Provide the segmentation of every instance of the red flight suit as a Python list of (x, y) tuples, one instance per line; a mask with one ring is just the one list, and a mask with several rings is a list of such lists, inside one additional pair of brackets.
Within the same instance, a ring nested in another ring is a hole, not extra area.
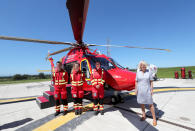
[(68, 107), (67, 96), (66, 84), (68, 83), (68, 73), (62, 69), (61, 71), (57, 71), (56, 69), (56, 72), (54, 68), (53, 59), (51, 58), (49, 58), (50, 64), (51, 62), (53, 76), (54, 92), (54, 97), (56, 105), (56, 112), (60, 112), (60, 97), (61, 97), (64, 110), (65, 111), (67, 111)]
[(74, 100), (74, 105), (75, 111), (79, 109), (82, 109), (82, 99), (84, 96), (83, 84), (85, 81), (85, 74), (79, 70), (78, 72), (74, 71), (71, 73), (71, 79), (72, 91), (71, 89), (72, 96)]
[(59, 71), (59, 72), (56, 70), (53, 76), (54, 84), (54, 89), (55, 87), (54, 93), (54, 97), (56, 100), (60, 100), (60, 95), (61, 97), (61, 99), (67, 99), (67, 96), (66, 85), (68, 82), (68, 73), (63, 70)]
[[(103, 110), (103, 106), (104, 90), (105, 77), (105, 73), (104, 69), (100, 68), (101, 69), (96, 70), (98, 69), (93, 69), (92, 72), (91, 76), (92, 90), (92, 94), (94, 101), (94, 110), (96, 111), (98, 110), (98, 106), (99, 106), (99, 109), (100, 111)], [(99, 88), (95, 87), (98, 85), (99, 85)], [(99, 103), (101, 105), (98, 105)]]

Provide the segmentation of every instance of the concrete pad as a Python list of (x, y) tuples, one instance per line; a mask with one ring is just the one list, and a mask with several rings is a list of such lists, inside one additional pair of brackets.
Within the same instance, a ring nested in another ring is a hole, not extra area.
[[(133, 130), (131, 131), (144, 130), (149, 124), (150, 126), (151, 120), (149, 119), (143, 122), (140, 121), (140, 117), (135, 114), (130, 113), (122, 110), (110, 109), (111, 110), (107, 110), (107, 112), (103, 115), (105, 116), (97, 115), (99, 116), (94, 116), (91, 118), (82, 123), (82, 125), (77, 126), (75, 130), (76, 131), (84, 131), (88, 130), (97, 131), (101, 130), (102, 131), (109, 131), (107, 130), (117, 131), (121, 130), (122, 131), (126, 131)], [(156, 130), (154, 127), (151, 129)]]
[[(170, 93), (166, 93), (166, 97), (163, 96), (165, 96), (164, 92), (163, 94), (158, 93), (160, 94), (155, 94), (154, 93), (153, 98), (155, 109), (156, 114), (158, 114), (160, 118), (164, 113), (165, 112), (161, 109), (170, 101), (170, 99), (174, 96), (175, 92), (168, 92)], [(135, 112), (142, 113), (141, 110), (140, 106), (137, 102), (136, 96), (132, 96), (128, 98), (129, 99), (124, 102), (126, 103), (121, 103), (116, 105), (116, 106), (131, 110)], [(150, 106), (146, 105), (146, 114), (150, 116), (151, 116), (150, 109), (149, 111), (149, 107)]]
[(159, 81), (154, 81), (154, 87), (195, 87), (195, 79), (179, 79), (168, 78), (164, 79), (160, 79)]
[[(172, 125), (159, 121), (158, 121), (157, 125), (158, 124), (155, 128), (159, 131), (189, 131), (189, 130), (182, 128)], [(152, 125), (148, 125), (145, 129), (144, 131), (153, 131), (153, 126)]]
[[(0, 117), (1, 115), (0, 124), (0, 129), (2, 128), (9, 131), (11, 130), (15, 130), (22, 127), (26, 125), (34, 122), (40, 119), (48, 116), (49, 115), (53, 114), (55, 111), (54, 107), (53, 107), (46, 109), (40, 110), (35, 101), (26, 101), (28, 102), (15, 103), (9, 104), (5, 104), (0, 106)], [(73, 105), (73, 103), (69, 103), (69, 107), (72, 107)], [(61, 109), (62, 111), (62, 107), (61, 105)], [(35, 126), (34, 128), (36, 128)]]
[[(152, 126), (152, 119), (147, 118), (145, 122), (139, 122), (140, 117), (139, 115), (120, 109), (112, 107), (105, 109), (106, 112), (104, 116), (99, 115), (97, 116), (92, 115), (83, 120), (80, 124), (80, 122), (73, 128), (69, 128), (70, 130), (83, 131), (90, 130), (94, 131), (103, 130), (112, 130), (116, 131), (121, 130), (144, 130), (149, 131), (164, 130), (168, 131), (177, 130), (185, 130), (187, 129), (170, 124), (164, 122), (158, 121), (158, 125), (155, 127)], [(160, 118), (161, 119), (179, 124), (188, 127), (195, 128), (195, 113), (194, 109), (195, 101), (195, 91), (183, 91), (179, 92), (175, 91), (174, 92), (158, 93), (153, 95), (156, 111)], [(26, 101), (26, 102), (6, 104), (0, 105), (0, 117), (1, 115), (0, 123), (0, 128), (3, 128), (5, 130), (14, 130), (19, 129), (22, 127), (27, 126), (27, 127), (23, 129), (28, 129), (28, 126), (29, 125), (33, 125), (29, 129), (31, 130), (39, 126), (31, 124), (37, 122), (38, 125), (40, 120), (44, 119), (43, 125), (46, 121), (50, 121), (46, 118), (53, 119), (54, 108), (50, 108), (42, 110), (40, 110), (35, 101)], [(0, 85), (0, 99), (7, 98), (23, 97), (41, 95), (44, 91), (49, 90), (49, 82), (40, 82), (38, 83), (32, 83), (4, 85)], [(160, 81), (154, 82), (155, 88), (174, 87), (195, 87), (195, 80), (181, 80), (169, 79), (165, 79)], [(135, 96), (131, 96), (123, 103), (115, 105), (136, 112), (141, 113), (140, 107), (137, 103)], [(146, 111), (149, 116), (150, 112), (147, 107)], [(78, 121), (82, 119), (77, 118), (74, 121)], [(59, 128), (56, 130), (63, 130), (63, 128)], [(72, 103), (68, 105), (72, 108)], [(53, 117), (47, 117), (51, 115)], [(61, 127), (66, 126), (65, 124)], [(87, 113), (92, 114), (92, 112)]]
[[(0, 122), (1, 126), (4, 126), (1, 128), (4, 128), (8, 130), (14, 130), (20, 127), (26, 125), (24, 124), (29, 124), (29, 122), (31, 122), (35, 120), (37, 120), (48, 115), (47, 111), (43, 110), (40, 110), (36, 104), (35, 101), (31, 101), (27, 102), (17, 103), (1, 105), (0, 108), (0, 113), (1, 117)], [(19, 123), (22, 125), (17, 124), (13, 126), (12, 125), (11, 123), (22, 120), (27, 119), (27, 118), (31, 119), (31, 120), (25, 123)], [(50, 110), (50, 112), (53, 112), (51, 108), (45, 110)]]
[[(195, 105), (195, 101), (191, 102), (193, 100), (195, 100), (195, 92), (193, 91), (180, 92), (174, 91), (175, 92), (170, 92), (154, 94), (153, 97), (156, 110), (156, 114), (159, 115), (159, 118), (164, 119), (168, 121), (183, 125), (189, 127), (194, 128), (195, 122), (194, 123), (194, 118), (195, 114), (193, 106)], [(85, 129), (98, 130), (144, 130), (148, 131), (159, 130), (165, 130), (169, 131), (176, 130), (180, 131), (181, 130), (188, 130), (184, 128), (183, 128), (163, 122), (159, 121), (158, 120), (158, 125), (155, 127), (152, 126), (152, 119), (147, 119), (147, 123), (146, 125), (142, 124), (140, 124), (139, 118), (140, 116), (127, 112), (128, 120), (122, 114), (121, 112), (125, 112), (120, 110), (116, 111), (118, 110), (112, 112), (112, 114), (108, 113), (105, 113), (106, 116), (111, 118), (105, 118), (104, 116), (93, 117), (88, 120), (81, 125), (80, 125), (75, 129), (81, 131)], [(195, 80), (181, 80), (169, 79), (165, 79), (160, 81), (154, 82), (155, 88), (162, 87), (195, 87)], [(129, 100), (125, 101), (125, 103), (117, 104), (116, 106), (131, 110), (135, 112), (141, 113), (141, 111), (140, 107), (137, 103), (136, 101), (136, 97), (131, 96)], [(147, 114), (151, 116), (151, 114), (149, 110), (149, 108), (146, 109)], [(132, 118), (131, 115), (135, 115)], [(130, 122), (126, 122), (129, 120)], [(95, 125), (92, 123), (96, 123)]]
[[(127, 131), (125, 130), (142, 130), (147, 131), (164, 130), (168, 131), (177, 130), (179, 131), (188, 130), (165, 122), (158, 121), (158, 125), (155, 127), (152, 126), (153, 120), (149, 118), (147, 118), (145, 122), (141, 122), (139, 121), (140, 117), (139, 115), (133, 113), (118, 109), (114, 108), (115, 109), (110, 109), (106, 110), (106, 112), (104, 116), (98, 115), (97, 117), (95, 116), (87, 120), (80, 125), (76, 127), (75, 131), (83, 131), (86, 129), (95, 131), (102, 130), (112, 130), (116, 131), (121, 130)], [(159, 94), (155, 94), (156, 98), (156, 103), (161, 103), (161, 107), (158, 107), (158, 109), (156, 113), (160, 113), (158, 112), (161, 111), (164, 113), (160, 115), (160, 119), (161, 119), (191, 128), (194, 128), (195, 123), (194, 120), (194, 110), (193, 106), (189, 106), (189, 103), (184, 100), (187, 99), (181, 96), (183, 96), (188, 97), (186, 96), (190, 96), (194, 97), (189, 99), (195, 99), (195, 95), (194, 94), (195, 92), (172, 92), (171, 95), (168, 93)], [(141, 109), (139, 108), (133, 107), (128, 105), (134, 105), (135, 107), (134, 100), (133, 98), (132, 100), (125, 101), (125, 103), (115, 105), (117, 106), (131, 110), (135, 111), (136, 112), (141, 113)], [(173, 102), (175, 98), (177, 101), (177, 97), (180, 97), (179, 101), (180, 105), (177, 105), (178, 104)], [(169, 94), (168, 98), (164, 100), (161, 98), (166, 98), (167, 94)], [(188, 109), (187, 111), (183, 112), (184, 109)], [(185, 102), (185, 104), (181, 104), (181, 102)], [(178, 109), (178, 106), (182, 107)], [(183, 116), (183, 118), (182, 118), (178, 116)], [(147, 108), (146, 112), (149, 111)], [(170, 106), (168, 105), (173, 104)]]
[(8, 98), (25, 97), (31, 96), (35, 96), (42, 95), (43, 92), (49, 90), (49, 88), (50, 82), (48, 81), (44, 82), (38, 82), (28, 83), (14, 84), (10, 84), (0, 85), (0, 99), (5, 98), (3, 99)]
[(162, 109), (165, 113), (162, 117), (162, 119), (164, 119), (177, 122), (178, 123), (191, 127), (195, 128), (195, 117), (192, 116), (195, 116), (195, 109), (194, 111), (195, 105), (195, 92), (177, 92), (172, 99), (168, 102), (166, 106)]

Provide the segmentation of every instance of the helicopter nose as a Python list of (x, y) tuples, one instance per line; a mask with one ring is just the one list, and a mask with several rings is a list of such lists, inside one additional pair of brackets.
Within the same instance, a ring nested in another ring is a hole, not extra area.
[(130, 82), (130, 86), (135, 86), (136, 73), (134, 72), (130, 72), (129, 71), (128, 76)]

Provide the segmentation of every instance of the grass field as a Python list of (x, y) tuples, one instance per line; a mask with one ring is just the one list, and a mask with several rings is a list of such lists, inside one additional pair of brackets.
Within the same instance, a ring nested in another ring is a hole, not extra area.
[[(157, 74), (158, 78), (174, 78), (174, 72), (177, 71), (179, 72), (179, 76), (181, 76), (181, 67), (171, 67), (167, 68), (158, 68), (158, 70)], [(193, 77), (195, 78), (195, 66), (187, 66), (189, 67), (185, 67), (186, 71), (186, 75), (188, 78), (188, 70), (191, 70), (192, 72)]]
[(30, 80), (4, 80), (0, 81), (0, 84), (12, 84), (21, 83), (25, 83), (38, 82), (49, 81), (52, 79), (34, 79)]

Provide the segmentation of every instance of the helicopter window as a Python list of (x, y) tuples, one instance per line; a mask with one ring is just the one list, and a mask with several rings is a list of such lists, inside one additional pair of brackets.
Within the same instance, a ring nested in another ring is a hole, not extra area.
[(119, 68), (124, 69), (126, 69), (124, 67), (119, 64), (117, 63), (119, 62), (117, 62), (111, 58), (109, 58), (111, 62)]
[(98, 61), (101, 63), (101, 67), (106, 70), (112, 69), (116, 67), (111, 63), (111, 62), (104, 58), (100, 57), (96, 58), (98, 57), (93, 57), (92, 56), (91, 61), (92, 68), (95, 68), (95, 62)]
[(89, 67), (87, 61), (88, 60), (85, 60), (81, 62), (81, 69), (85, 74), (85, 76), (88, 80), (90, 78), (90, 74)]

